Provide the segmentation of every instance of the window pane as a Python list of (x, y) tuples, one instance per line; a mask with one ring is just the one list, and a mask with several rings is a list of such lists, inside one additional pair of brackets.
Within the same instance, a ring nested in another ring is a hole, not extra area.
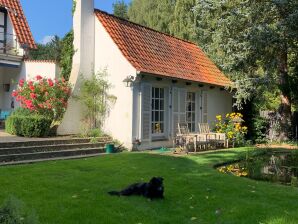
[(192, 111), (195, 111), (195, 103), (192, 103)]
[(160, 130), (162, 134), (164, 131), (164, 123), (160, 123)]
[(154, 102), (155, 106), (154, 109), (157, 110), (159, 110), (159, 100), (155, 100), (155, 104)]
[(159, 98), (159, 88), (155, 88), (155, 98)]
[(164, 110), (164, 100), (160, 100), (160, 110)]
[(160, 118), (159, 113), (159, 112), (155, 112), (155, 121), (159, 121), (159, 116)]
[(189, 102), (187, 104), (187, 111), (191, 111), (192, 108), (191, 107), (192, 104)]
[(164, 99), (164, 89), (162, 88), (160, 88), (160, 98), (163, 99)]
[(193, 93), (192, 96), (192, 101), (195, 101), (195, 93)]
[(160, 121), (163, 122), (164, 122), (164, 112), (160, 112)]

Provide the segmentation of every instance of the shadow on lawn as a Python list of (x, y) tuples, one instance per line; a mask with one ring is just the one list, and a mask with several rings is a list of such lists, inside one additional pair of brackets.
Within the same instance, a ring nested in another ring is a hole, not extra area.
[[(36, 209), (41, 218), (42, 223), (62, 223), (66, 224), (81, 223), (98, 223), (98, 220), (104, 220), (100, 223), (220, 223), (266, 223), (273, 224), (282, 223), (292, 216), (297, 219), (295, 203), (298, 199), (296, 196), (298, 191), (291, 192), (281, 186), (272, 186), (273, 190), (269, 189), (269, 184), (263, 183), (219, 173), (212, 167), (216, 164), (237, 159), (246, 153), (245, 149), (239, 150), (235, 149), (208, 153), (207, 154), (176, 157), (171, 155), (146, 153), (125, 153), (109, 155), (81, 160), (74, 160), (44, 163), (0, 168), (0, 183), (6, 183), (0, 185), (0, 204), (7, 194), (13, 194), (24, 200), (27, 204)], [(149, 202), (139, 197), (122, 198), (108, 196), (108, 191), (121, 189), (132, 183), (148, 181), (152, 176), (161, 176), (165, 178), (165, 200)], [(289, 210), (289, 214), (284, 215), (285, 209)], [(191, 220), (194, 216), (197, 220)], [(246, 218), (250, 220), (242, 220)]]

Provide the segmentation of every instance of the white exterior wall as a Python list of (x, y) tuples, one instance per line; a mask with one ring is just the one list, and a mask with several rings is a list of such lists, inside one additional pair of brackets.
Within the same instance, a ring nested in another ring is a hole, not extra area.
[[(95, 26), (94, 23), (96, 19), (94, 13), (94, 0), (76, 0), (76, 9), (73, 18), (74, 39), (74, 43), (75, 53), (73, 57), (73, 62), (72, 69), (69, 82), (73, 85), (73, 94), (78, 94), (80, 89), (81, 75), (85, 78), (90, 78), (94, 69), (95, 34), (94, 33)], [(68, 103), (68, 107), (63, 119), (62, 123), (59, 127), (57, 131), (58, 135), (77, 134), (82, 132), (82, 128), (80, 123), (83, 118), (83, 108), (81, 104), (77, 101), (70, 99)]]
[[(0, 67), (0, 109), (6, 110), (10, 110), (11, 108), (11, 103), (12, 99), (11, 95), (12, 91), (16, 88), (16, 83), (18, 82), (20, 73), (20, 69), (18, 68), (12, 68), (4, 67)], [(5, 92), (3, 88), (3, 84), (10, 84), (10, 90), (9, 92)]]
[(59, 67), (56, 63), (52, 62), (42, 61), (25, 61), (23, 64), (20, 77), (26, 80), (35, 78), (38, 74), (39, 75), (43, 77), (54, 79), (59, 77), (59, 73), (60, 71)]
[(117, 98), (116, 102), (105, 122), (104, 129), (107, 133), (111, 135), (125, 144), (125, 146), (131, 148), (133, 139), (132, 140), (132, 135), (133, 119), (138, 119), (134, 116), (133, 109), (133, 88), (125, 86), (127, 85), (122, 81), (129, 75), (136, 76), (136, 70), (126, 59), (113, 41), (100, 22), (96, 18), (95, 25), (95, 62), (94, 71), (97, 72), (107, 69), (108, 75), (109, 73), (108, 79), (112, 86), (110, 93), (116, 96)]
[[(0, 67), (0, 109), (7, 109), (5, 110), (11, 109), (11, 102), (13, 99), (11, 96), (13, 90), (17, 88), (18, 81), (22, 79), (26, 80), (35, 78), (37, 75), (41, 75), (42, 77), (54, 79), (54, 78), (58, 78), (60, 70), (58, 66), (54, 62), (34, 61), (26, 61), (22, 63), (21, 68)], [(10, 84), (10, 91), (6, 93), (3, 89), (3, 84)], [(15, 106), (18, 106), (17, 102), (15, 102)]]

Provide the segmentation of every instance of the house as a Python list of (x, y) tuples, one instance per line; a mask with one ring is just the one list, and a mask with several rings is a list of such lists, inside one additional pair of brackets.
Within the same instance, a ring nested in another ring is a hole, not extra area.
[(38, 75), (42, 75), (46, 77), (53, 78), (58, 75), (59, 69), (55, 62), (51, 61), (34, 61), (26, 60), (29, 50), (37, 48), (19, 0), (0, 0), (0, 112), (4, 110), (6, 114), (13, 109), (15, 103), (11, 95), (12, 91), (16, 88), (16, 85), (20, 79), (29, 79)]
[[(113, 86), (110, 92), (118, 98), (108, 117), (104, 126), (105, 131), (124, 143), (127, 147), (131, 148), (134, 142), (141, 142), (139, 149), (146, 149), (173, 145), (172, 140), (176, 133), (178, 122), (187, 122), (192, 132), (198, 130), (198, 122), (208, 122), (212, 124), (217, 114), (225, 114), (232, 111), (232, 96), (224, 87), (232, 83), (204, 53), (199, 47), (194, 44), (119, 18), (94, 8), (94, 0), (77, 0), (74, 16), (74, 44), (76, 52), (73, 59), (73, 68), (70, 80), (74, 87), (74, 93), (79, 91), (80, 73), (88, 78), (93, 71), (97, 72), (106, 68), (109, 74), (109, 81)], [(80, 122), (82, 109), (78, 102), (71, 101), (62, 124), (58, 130), (58, 134), (73, 134), (80, 132)]]

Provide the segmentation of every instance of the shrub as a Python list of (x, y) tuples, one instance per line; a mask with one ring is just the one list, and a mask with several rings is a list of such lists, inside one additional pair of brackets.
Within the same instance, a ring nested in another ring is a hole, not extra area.
[(216, 132), (221, 133), (225, 133), (230, 141), (231, 142), (232, 142), (237, 146), (241, 146), (245, 145), (245, 136), (247, 133), (247, 127), (243, 126), (242, 126), (241, 122), (243, 122), (243, 115), (240, 113), (231, 113), (226, 115), (224, 118), (220, 115), (216, 116), (217, 121), (216, 126)]
[(84, 128), (88, 130), (96, 129), (98, 128), (102, 128), (105, 119), (109, 112), (111, 107), (113, 106), (116, 101), (116, 97), (109, 93), (111, 86), (107, 79), (108, 75), (106, 68), (105, 70), (92, 74), (90, 79), (86, 79), (81, 75), (82, 83), (80, 89), (79, 95), (74, 97), (84, 106), (84, 116), (83, 120)]
[(252, 140), (253, 138), (254, 142), (259, 144), (262, 143), (266, 143), (268, 140), (267, 135), (268, 137), (269, 127), (269, 121), (266, 119), (261, 117), (257, 117), (253, 119), (252, 126), (253, 131), (252, 136)]
[(57, 79), (54, 80), (41, 77), (42, 76), (36, 76), (34, 80), (24, 81), (23, 79), (19, 81), (18, 89), (12, 92), (12, 96), (16, 98), (16, 101), (20, 102), (21, 107), (29, 110), (39, 115), (45, 116), (51, 118), (55, 122), (61, 120), (65, 111), (67, 107), (67, 102), (71, 92), (71, 87), (63, 78), (59, 80)]
[(15, 135), (29, 137), (43, 137), (48, 135), (51, 127), (52, 119), (36, 114), (27, 114), (26, 110), (17, 110), (11, 116), (10, 115), (6, 121), (6, 132)]
[(39, 223), (38, 219), (35, 213), (26, 211), (24, 204), (19, 200), (13, 197), (10, 197), (3, 205), (0, 209), (0, 223), (3, 224), (35, 224)]

